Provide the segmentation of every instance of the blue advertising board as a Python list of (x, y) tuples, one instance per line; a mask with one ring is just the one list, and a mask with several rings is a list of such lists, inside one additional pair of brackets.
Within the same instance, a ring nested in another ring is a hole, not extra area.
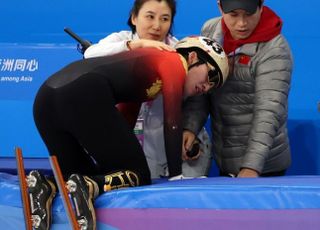
[(26, 156), (46, 156), (47, 152), (34, 125), (32, 113), (32, 107), (34, 98), (37, 91), (41, 84), (53, 73), (65, 65), (72, 61), (82, 58), (82, 56), (78, 53), (75, 45), (31, 44), (19, 45), (18, 44), (0, 44), (0, 122), (1, 126), (0, 131), (0, 156), (13, 156), (13, 151), (15, 146), (21, 146)]

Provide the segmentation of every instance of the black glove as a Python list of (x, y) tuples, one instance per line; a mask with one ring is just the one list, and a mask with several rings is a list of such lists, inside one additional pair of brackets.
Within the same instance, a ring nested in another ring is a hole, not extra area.
[(193, 144), (191, 148), (191, 149), (186, 152), (186, 155), (191, 158), (195, 156), (199, 153), (200, 145), (199, 141), (196, 140)]

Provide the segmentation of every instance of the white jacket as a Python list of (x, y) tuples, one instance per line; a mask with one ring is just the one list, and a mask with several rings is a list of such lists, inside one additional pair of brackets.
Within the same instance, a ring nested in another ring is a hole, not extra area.
[[(134, 34), (130, 31), (122, 31), (117, 33), (113, 33), (106, 37), (102, 39), (96, 44), (91, 45), (85, 52), (84, 55), (85, 58), (89, 58), (96, 57), (113, 55), (114, 54), (125, 51), (128, 51), (128, 48), (126, 44), (128, 40), (134, 40), (139, 39), (138, 35)], [(174, 46), (177, 42), (178, 41), (175, 37), (169, 36), (168, 35), (164, 42), (170, 46)]]

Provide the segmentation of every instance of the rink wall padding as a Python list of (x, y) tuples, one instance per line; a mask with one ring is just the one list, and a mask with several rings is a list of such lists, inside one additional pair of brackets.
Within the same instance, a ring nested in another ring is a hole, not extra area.
[[(320, 225), (320, 176), (287, 176), (276, 178), (251, 178), (243, 179), (235, 178), (217, 177), (177, 181), (155, 180), (152, 185), (113, 191), (102, 195), (96, 199), (95, 204), (99, 230), (110, 229), (137, 229), (141, 230), (154, 229), (248, 229), (317, 229)], [(0, 226), (9, 229), (24, 229), (23, 215), (18, 179), (16, 175), (5, 173), (0, 173)], [(53, 204), (53, 229), (70, 229), (60, 196), (58, 194)]]

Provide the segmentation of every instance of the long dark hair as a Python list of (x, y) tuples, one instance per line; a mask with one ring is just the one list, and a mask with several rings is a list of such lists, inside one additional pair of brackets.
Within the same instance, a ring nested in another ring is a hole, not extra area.
[[(132, 24), (131, 18), (132, 16), (136, 16), (138, 15), (140, 10), (144, 4), (145, 3), (151, 0), (135, 0), (134, 4), (130, 12), (129, 17), (127, 23), (131, 29), (131, 30), (134, 34), (136, 32), (136, 28), (135, 25)], [(169, 31), (169, 34), (172, 34), (172, 29), (176, 12), (176, 1), (174, 0), (157, 0), (158, 2), (165, 1), (168, 5), (171, 10), (172, 17), (171, 18), (171, 23)]]

